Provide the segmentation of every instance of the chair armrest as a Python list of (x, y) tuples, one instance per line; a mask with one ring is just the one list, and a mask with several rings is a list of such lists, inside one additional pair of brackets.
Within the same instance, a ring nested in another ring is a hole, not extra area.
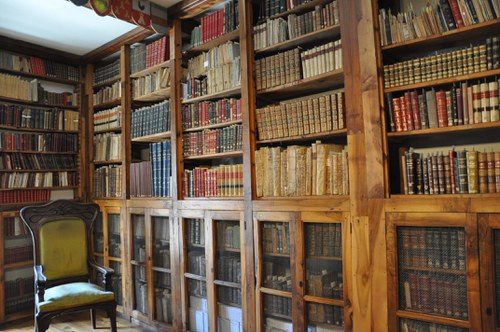
[(105, 267), (96, 263), (95, 260), (89, 259), (88, 261), (89, 265), (102, 275), (102, 279), (103, 287), (106, 291), (113, 291), (111, 280), (111, 278), (114, 274), (114, 269), (107, 267)]
[(36, 285), (36, 294), (37, 292), (39, 302), (43, 302), (44, 300), (44, 296), (45, 288), (47, 280), (43, 273), (43, 266), (41, 265), (35, 265), (34, 268), (35, 279)]

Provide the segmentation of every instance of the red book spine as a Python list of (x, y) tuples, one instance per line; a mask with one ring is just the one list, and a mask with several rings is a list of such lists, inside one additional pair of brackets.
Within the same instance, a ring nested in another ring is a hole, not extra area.
[(446, 99), (446, 95), (444, 91), (437, 91), (436, 94), (437, 109), (438, 125), (439, 128), (443, 127), (447, 127), (447, 116)]
[(421, 129), (421, 122), (419, 108), (418, 95), (416, 91), (412, 91), (410, 94), (412, 115), (413, 117), (414, 129), (417, 130)]
[(460, 11), (457, 1), (458, 0), (448, 0), (452, 14), (456, 24), (457, 28), (460, 28), (465, 26)]
[(403, 96), (399, 98), (400, 111), (401, 119), (402, 131), (408, 131), (409, 129), (407, 121), (406, 110), (406, 104), (405, 99)]
[(411, 101), (410, 92), (405, 92), (404, 95), (404, 105), (405, 103), (404, 112), (407, 124), (407, 127), (409, 131), (414, 130), (413, 117), (412, 112)]

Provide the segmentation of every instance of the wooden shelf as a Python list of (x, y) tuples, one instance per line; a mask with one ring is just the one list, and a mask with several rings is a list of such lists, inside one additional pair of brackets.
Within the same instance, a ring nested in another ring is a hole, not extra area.
[(301, 13), (309, 10), (314, 8), (317, 5), (325, 4), (331, 2), (331, 0), (312, 0), (314, 1), (309, 1), (295, 7), (282, 13), (271, 16), (264, 19), (259, 19), (257, 25), (266, 21), (267, 20), (273, 19), (290, 15), (290, 14)]
[(404, 270), (419, 271), (431, 272), (435, 273), (444, 274), (464, 275), (468, 274), (466, 270), (460, 271), (462, 270), (450, 269), (437, 268), (425, 267), (403, 266), (400, 266), (400, 269)]
[(75, 86), (79, 84), (79, 82), (68, 79), (53, 77), (31, 73), (14, 70), (1, 67), (0, 68), (0, 72), (4, 72), (9, 74), (21, 76), (31, 78), (36, 78), (44, 81), (48, 81)]
[(427, 199), (431, 200), (451, 198), (475, 198), (479, 199), (484, 198), (493, 198), (500, 199), (500, 193), (486, 193), (484, 194), (438, 194), (434, 195), (426, 194), (404, 195), (405, 194), (391, 194), (391, 198), (403, 200), (404, 199), (410, 200), (419, 199)]
[(242, 156), (244, 152), (240, 151), (234, 151), (232, 152), (228, 152), (212, 154), (196, 156), (192, 156), (184, 157), (184, 160), (200, 160), (213, 159), (217, 159), (231, 157), (235, 157)]
[(33, 260), (27, 260), (29, 261), (24, 261), (12, 263), (6, 264), (4, 265), (4, 269), (15, 268), (17, 268), (31, 266), (33, 265)]
[(188, 201), (216, 201), (220, 200), (225, 201), (231, 200), (234, 201), (243, 200), (243, 196), (232, 196), (228, 197), (216, 196), (212, 196), (208, 197), (184, 197), (183, 200)]
[(170, 138), (171, 136), (171, 131), (167, 131), (167, 132), (158, 133), (139, 137), (133, 138), (130, 140), (133, 142), (138, 142), (151, 143), (160, 142)]
[(425, 129), (408, 131), (398, 132), (391, 132), (387, 133), (387, 137), (392, 139), (401, 138), (406, 138), (423, 135), (444, 135), (452, 133), (459, 133), (473, 131), (480, 131), (488, 129), (496, 129), (500, 128), (500, 121), (495, 121), (497, 122), (492, 122), (473, 124), (446, 127)]
[(135, 266), (145, 266), (146, 264), (145, 260), (144, 262), (140, 262), (136, 260), (131, 260), (130, 263)]
[(286, 258), (290, 259), (290, 254), (271, 253), (268, 253), (264, 252), (261, 254), (265, 257), (273, 257)]
[(224, 247), (220, 248), (217, 248), (217, 251), (220, 252), (225, 252), (240, 253), (241, 251), (241, 249), (239, 248), (229, 248)]
[(6, 125), (1, 125), (0, 123), (0, 129), (2, 129), (14, 131), (33, 132), (46, 133), (68, 133), (79, 134), (79, 131), (75, 130), (69, 130), (49, 129), (42, 129), (30, 128), (14, 127)]
[(119, 99), (116, 99), (92, 106), (94, 110), (100, 110), (117, 106), (121, 104), (121, 98), (117, 98)]
[(75, 172), (79, 170), (77, 169), (0, 169), (0, 172), (3, 173), (29, 173), (48, 172), (63, 172), (61, 171)]
[(388, 93), (402, 91), (435, 86), (450, 84), (458, 82), (476, 79), (479, 79), (487, 77), (500, 75), (500, 69), (496, 69), (494, 70), (486, 71), (469, 74), (460, 75), (448, 78), (417, 83), (388, 88), (385, 88), (383, 92)]
[(109, 132), (118, 133), (122, 132), (122, 128), (120, 127), (116, 127), (114, 128), (99, 130), (94, 130), (93, 133), (94, 134), (108, 133)]
[(58, 190), (62, 190), (75, 189), (79, 187), (77, 186), (60, 186), (58, 187), (39, 187), (21, 188), (0, 188), (0, 192), (5, 191), (25, 190), (32, 190), (36, 189), (41, 190), (39, 189), (50, 190), (54, 190), (54, 189)]
[[(122, 261), (122, 259), (120, 258), (115, 257), (111, 256), (108, 257), (109, 260), (114, 262), (121, 263)], [(122, 275), (120, 274), (122, 273), (118, 274), (118, 275)]]
[(56, 104), (41, 103), (39, 102), (25, 100), (0, 96), (0, 101), (2, 101), (8, 103), (14, 103), (24, 105), (32, 106), (42, 108), (49, 108), (66, 109), (77, 110), (79, 106), (68, 106)]
[(167, 273), (171, 273), (171, 269), (169, 268), (161, 267), (157, 267), (153, 266), (152, 270), (156, 272)]
[(326, 298), (309, 295), (305, 295), (303, 299), (307, 302), (310, 302), (322, 304), (329, 305), (344, 307), (345, 305), (344, 301), (342, 299)]
[(172, 65), (172, 60), (167, 60), (167, 61), (160, 63), (140, 71), (135, 72), (130, 74), (130, 78), (138, 78), (152, 73), (157, 71), (158, 69), (163, 68), (171, 67)]
[(257, 96), (261, 98), (268, 99), (275, 101), (276, 98), (280, 99), (284, 99), (296, 97), (322, 91), (322, 90), (333, 89), (343, 86), (344, 82), (344, 78), (343, 69), (339, 69), (330, 72), (297, 81), (283, 85), (257, 91)]
[(193, 103), (208, 100), (209, 100), (232, 97), (237, 96), (241, 94), (241, 88), (242, 87), (238, 86), (233, 88), (214, 93), (188, 99), (182, 99), (181, 102), (183, 104)]
[(265, 294), (272, 295), (280, 296), (290, 298), (292, 297), (292, 293), (289, 291), (278, 290), (270, 288), (264, 287), (260, 287), (260, 292)]
[(255, 55), (264, 55), (280, 51), (288, 50), (306, 43), (312, 43), (310, 42), (318, 43), (318, 41), (327, 40), (333, 40), (340, 37), (340, 25), (334, 25), (306, 34), (263, 48), (255, 50)]
[(320, 256), (306, 255), (306, 259), (319, 260), (337, 261), (342, 261), (342, 257), (334, 256)]
[(240, 283), (227, 281), (221, 280), (214, 280), (214, 284), (220, 286), (228, 287), (232, 288), (236, 288), (241, 289), (241, 285)]
[(233, 121), (228, 121), (226, 122), (209, 125), (192, 128), (184, 129), (183, 132), (194, 132), (203, 130), (208, 129), (213, 129), (217, 128), (226, 127), (237, 124), (241, 124), (242, 122), (242, 120), (235, 120)]
[(389, 56), (393, 56), (400, 53), (407, 55), (416, 52), (426, 52), (434, 50), (437, 48), (447, 48), (459, 45), (463, 45), (465, 42), (469, 43), (469, 41), (497, 33), (500, 29), (500, 19), (493, 20), (468, 26), (449, 31), (438, 35), (434, 35), (415, 39), (403, 42), (392, 44), (381, 47), (383, 54)]
[(346, 136), (347, 134), (347, 129), (339, 129), (341, 130), (336, 130), (320, 133), (308, 134), (304, 135), (287, 137), (256, 141), (257, 144), (282, 143), (283, 142), (295, 142), (310, 141), (322, 138), (326, 138)]
[(205, 249), (205, 245), (199, 244), (187, 243), (187, 246), (190, 247)]
[(30, 151), (14, 150), (0, 149), (0, 153), (11, 153), (30, 154), (49, 154), (68, 155), (76, 155), (79, 153), (77, 152), (67, 152), (47, 151)]
[(165, 99), (170, 97), (171, 91), (171, 89), (172, 88), (168, 87), (163, 89), (155, 91), (150, 94), (137, 97), (133, 98), (133, 102), (152, 102), (161, 101)]
[(213, 48), (226, 42), (239, 39), (239, 29), (234, 29), (236, 30), (231, 31), (202, 44), (192, 47), (184, 52), (184, 56), (190, 57), (195, 55), (198, 53), (205, 52)]
[(109, 85), (111, 85), (116, 82), (120, 80), (121, 78), (121, 76), (119, 75), (117, 76), (116, 76), (107, 80), (97, 84), (93, 84), (92, 88), (95, 90), (96, 89)]
[(93, 161), (92, 163), (95, 165), (115, 165), (122, 164), (122, 160), (110, 160), (108, 161)]
[(201, 281), (205, 281), (206, 283), (206, 277), (204, 276), (202, 276), (190, 273), (184, 273), (184, 277), (190, 279)]
[(349, 195), (320, 195), (322, 196), (316, 195), (314, 195), (309, 196), (286, 196), (264, 197), (259, 197), (255, 200), (267, 201), (268, 200), (282, 200), (286, 201), (295, 200), (333, 200), (338, 199), (342, 201), (349, 199)]
[(469, 320), (462, 320), (454, 318), (449, 318), (445, 316), (432, 315), (430, 314), (413, 311), (405, 310), (397, 310), (396, 315), (397, 317), (423, 321), (438, 323), (439, 324), (465, 328), (470, 328), (470, 324)]
[(269, 316), (292, 322), (292, 317), (290, 316), (285, 315), (277, 313), (271, 312), (267, 312), (264, 308), (264, 314), (266, 317)]

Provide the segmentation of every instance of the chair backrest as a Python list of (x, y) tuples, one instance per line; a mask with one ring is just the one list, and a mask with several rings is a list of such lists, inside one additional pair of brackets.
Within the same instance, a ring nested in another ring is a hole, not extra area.
[(20, 216), (30, 231), (33, 240), (34, 264), (43, 266), (43, 272), (48, 282), (75, 278), (81, 280), (89, 277), (87, 258), (91, 256), (91, 247), (88, 242), (91, 237), (94, 222), (99, 210), (98, 204), (85, 204), (67, 200), (57, 200), (41, 206), (29, 206), (21, 209)]

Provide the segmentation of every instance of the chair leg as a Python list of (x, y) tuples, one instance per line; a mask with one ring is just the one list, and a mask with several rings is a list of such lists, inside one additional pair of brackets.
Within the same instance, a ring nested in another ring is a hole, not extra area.
[(96, 311), (95, 309), (91, 309), (90, 312), (92, 325), (93, 329), (96, 329), (97, 325), (96, 324)]
[(116, 313), (116, 305), (114, 305), (107, 308), (107, 314), (110, 320), (111, 327), (111, 331), (113, 332), (117, 332)]
[(45, 319), (42, 317), (36, 317), (35, 324), (36, 324), (35, 329), (36, 332), (45, 332), (48, 328), (50, 324), (50, 319)]

